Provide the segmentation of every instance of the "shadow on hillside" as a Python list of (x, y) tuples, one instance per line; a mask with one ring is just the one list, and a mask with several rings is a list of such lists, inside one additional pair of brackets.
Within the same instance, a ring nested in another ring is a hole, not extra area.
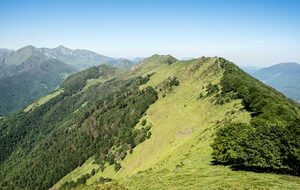
[(260, 173), (268, 173), (281, 174), (297, 176), (300, 176), (300, 171), (298, 172), (292, 172), (291, 170), (287, 169), (278, 169), (268, 168), (254, 167), (250, 167), (233, 164), (229, 163), (225, 163), (221, 162), (211, 161), (211, 165), (218, 166), (216, 165), (229, 166), (230, 169), (234, 171), (246, 171)]

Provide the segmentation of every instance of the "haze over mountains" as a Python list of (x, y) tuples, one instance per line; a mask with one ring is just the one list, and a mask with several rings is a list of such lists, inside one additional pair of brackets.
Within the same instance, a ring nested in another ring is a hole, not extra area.
[(253, 76), (264, 82), (266, 84), (273, 87), (274, 88), (283, 93), (289, 97), (299, 102), (300, 102), (300, 64), (296, 63), (283, 63), (279, 64), (273, 65), (272, 66), (261, 69), (253, 73)]
[(82, 49), (78, 49), (72, 50), (61, 45), (53, 49), (45, 48), (40, 48), (40, 51), (47, 55), (60, 60), (75, 67), (79, 70), (85, 69), (92, 66), (96, 66), (100, 64), (108, 64), (108, 65), (124, 67), (130, 68), (133, 64), (130, 60), (125, 59), (121, 58), (117, 59), (106, 56), (96, 53), (92, 51)]
[(69, 74), (74, 73), (92, 66), (103, 64), (126, 68), (130, 68), (134, 63), (126, 59), (116, 59), (101, 55), (91, 51), (78, 49), (74, 50), (61, 46), (52, 49), (48, 48), (38, 48), (29, 45), (15, 51), (4, 49), (0, 49), (0, 115), (6, 114), (10, 112), (15, 111), (36, 99), (47, 94), (57, 88)]
[(300, 100), (300, 64), (292, 62), (287, 62), (289, 63), (281, 63), (277, 64), (267, 67), (263, 68), (251, 67), (245, 67), (243, 68), (245, 71), (266, 84), (274, 88), (283, 93), (287, 96), (299, 102)]

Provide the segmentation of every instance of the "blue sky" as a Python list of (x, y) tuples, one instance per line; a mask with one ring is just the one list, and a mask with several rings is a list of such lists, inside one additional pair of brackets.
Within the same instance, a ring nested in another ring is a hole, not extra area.
[(43, 0), (0, 0), (0, 48), (16, 49), (30, 44), (39, 47), (55, 47), (61, 44), (70, 48), (89, 49), (105, 55), (117, 57), (145, 57), (156, 53), (161, 54), (171, 54), (178, 58), (209, 56), (222, 56), (240, 65), (264, 66), (282, 62), (295, 61), (300, 63), (300, 1), (296, 0), (277, 1), (265, 0), (214, 0), (210, 1), (174, 0), (97, 0), (68, 0)]

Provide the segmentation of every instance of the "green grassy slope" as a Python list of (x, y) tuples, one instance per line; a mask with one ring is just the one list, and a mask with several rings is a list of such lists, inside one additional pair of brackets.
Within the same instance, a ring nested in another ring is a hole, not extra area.
[[(141, 89), (151, 86), (155, 88), (159, 94), (159, 98), (146, 112), (135, 127), (140, 128), (143, 120), (147, 120), (146, 125), (151, 125), (151, 138), (138, 145), (121, 163), (122, 168), (116, 173), (113, 165), (106, 167), (102, 173), (97, 165), (93, 163), (94, 157), (89, 158), (86, 162), (59, 181), (52, 189), (57, 189), (67, 181), (75, 180), (83, 175), (89, 173), (94, 169), (98, 171), (86, 181), (86, 185), (80, 185), (77, 189), (125, 188), (132, 189), (300, 189), (300, 178), (295, 176), (239, 171), (234, 171), (228, 166), (212, 165), (211, 146), (216, 131), (227, 121), (249, 123), (251, 119), (250, 113), (244, 110), (241, 100), (237, 99), (221, 105), (216, 105), (214, 96), (206, 96), (206, 85), (211, 84), (219, 84), (224, 72), (218, 62), (218, 58), (204, 58), (180, 62), (169, 56), (160, 56), (156, 55), (147, 59), (132, 72), (136, 75), (144, 75), (154, 73), (148, 82), (140, 87)], [(166, 85), (170, 79), (175, 77), (180, 81), (179, 85), (170, 87)], [(101, 177), (112, 178), (114, 182), (103, 184), (98, 182)]]

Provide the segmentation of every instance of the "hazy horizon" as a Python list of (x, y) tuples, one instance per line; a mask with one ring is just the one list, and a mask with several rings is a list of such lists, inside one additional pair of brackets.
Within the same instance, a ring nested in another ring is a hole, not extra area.
[(239, 1), (235, 0), (229, 1), (171, 1), (167, 0), (163, 1), (94, 1), (23, 1), (14, 0), (0, 2), (0, 23), (2, 27), (0, 34), (0, 48), (17, 49), (29, 45), (52, 48), (62, 45), (72, 49), (88, 49), (107, 56), (128, 58), (137, 57), (146, 57), (156, 54), (169, 54), (180, 59), (189, 57), (216, 56), (224, 57), (241, 66), (256, 66), (261, 67), (284, 62), (300, 62), (300, 51), (299, 16), (300, 1), (290, 1), (286, 2), (276, 1)]
[[(96, 53), (101, 55), (110, 57), (115, 58), (122, 58), (131, 60), (138, 59), (143, 59), (151, 56), (157, 54), (157, 53), (149, 55), (150, 56), (141, 57), (143, 56), (134, 56), (124, 57), (120, 57), (105, 55), (100, 52), (97, 52), (89, 49), (77, 48), (71, 48), (66, 46), (62, 44), (58, 45), (54, 47), (37, 47), (30, 44), (16, 49), (7, 49), (10, 50), (16, 51), (27, 46), (32, 46), (36, 48), (48, 48), (52, 49), (56, 48), (60, 46), (74, 50), (87, 50), (92, 51)], [(281, 62), (269, 64), (263, 65), (242, 65), (238, 63), (235, 63), (238, 65), (242, 67), (242, 68), (249, 69), (260, 69), (264, 68), (278, 64), (295, 63), (300, 64), (300, 63), (296, 62), (288, 61), (284, 62)], [(195, 57), (177, 57), (171, 54), (167, 54), (176, 58), (177, 59), (182, 60), (186, 60), (199, 58), (202, 56), (206, 56), (204, 55), (203, 55)], [(0, 47), (0, 49), (6, 49), (8, 48), (4, 48)], [(165, 54), (158, 54), (161, 55), (167, 55)], [(233, 60), (228, 60), (231, 61)]]

